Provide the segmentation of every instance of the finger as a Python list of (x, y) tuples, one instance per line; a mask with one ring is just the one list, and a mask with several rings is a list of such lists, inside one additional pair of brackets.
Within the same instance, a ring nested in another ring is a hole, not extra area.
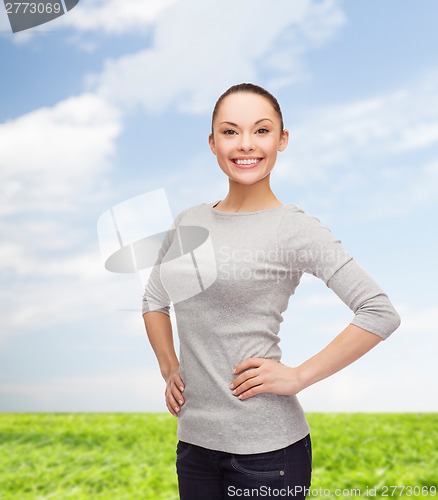
[(247, 370), (236, 378), (230, 385), (230, 389), (234, 389), (244, 383), (248, 380), (257, 377), (259, 373), (259, 369), (250, 369), (248, 370)]
[(178, 414), (180, 410), (180, 406), (179, 405), (175, 399), (171, 391), (168, 391), (166, 395), (166, 404), (168, 404), (168, 407), (171, 407), (173, 411), (177, 414)]
[(245, 400), (258, 394), (260, 394), (266, 392), (264, 389), (264, 385), (262, 384), (253, 387), (238, 396), (238, 399), (243, 400)]
[(169, 412), (174, 416), (177, 417), (177, 413), (175, 410), (174, 405), (171, 404), (168, 396), (168, 392), (166, 388), (165, 397), (165, 403)]
[(185, 388), (185, 385), (181, 378), (179, 373), (177, 373), (174, 378), (174, 382), (180, 391), (181, 392), (183, 392)]
[(260, 366), (264, 361), (265, 358), (247, 358), (247, 359), (243, 361), (234, 367), (233, 372), (235, 374), (239, 373), (250, 368), (256, 368)]
[(184, 398), (176, 385), (172, 384), (171, 389), (171, 393), (173, 396), (175, 400), (179, 405), (183, 405), (184, 403)]
[(261, 377), (254, 377), (250, 379), (249, 379), (241, 384), (235, 388), (232, 392), (233, 395), (238, 396), (253, 387), (261, 385), (264, 382), (259, 378)]
[(167, 403), (167, 402), (166, 400), (166, 405), (168, 409), (168, 410), (172, 415), (176, 417), (178, 416), (174, 409)]

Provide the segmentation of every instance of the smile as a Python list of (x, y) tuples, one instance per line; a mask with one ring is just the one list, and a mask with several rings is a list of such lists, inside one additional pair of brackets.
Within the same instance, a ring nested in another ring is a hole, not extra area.
[(239, 166), (251, 166), (251, 167), (259, 163), (262, 159), (263, 158), (254, 158), (250, 159), (233, 159), (232, 162)]

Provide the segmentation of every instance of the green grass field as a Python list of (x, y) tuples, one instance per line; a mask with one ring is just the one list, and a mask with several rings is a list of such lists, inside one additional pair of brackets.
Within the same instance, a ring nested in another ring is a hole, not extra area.
[[(178, 500), (175, 466), (176, 429), (177, 420), (169, 414), (80, 414), (16, 414), (2, 413), (0, 417), (0, 499), (101, 499), (122, 500), (127, 499)], [(336, 489), (359, 489), (363, 498), (438, 498), (438, 493), (433, 494), (433, 488), (438, 486), (438, 414), (314, 414), (306, 414), (312, 430), (313, 456), (313, 474), (310, 498), (339, 498), (347, 498), (348, 492), (335, 492)], [(376, 494), (372, 496), (372, 487), (377, 487)], [(385, 490), (389, 486), (399, 486), (399, 488)], [(359, 497), (357, 492), (349, 495)]]

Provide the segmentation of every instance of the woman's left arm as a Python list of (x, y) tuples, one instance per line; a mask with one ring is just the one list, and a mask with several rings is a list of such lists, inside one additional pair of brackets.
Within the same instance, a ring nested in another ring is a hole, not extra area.
[(242, 372), (234, 381), (231, 388), (235, 396), (242, 400), (264, 392), (282, 395), (295, 395), (307, 387), (334, 374), (352, 363), (376, 346), (383, 339), (377, 335), (352, 324), (350, 324), (322, 350), (295, 368), (286, 366), (271, 359), (259, 358), (248, 358), (235, 367), (235, 374)]
[(326, 283), (355, 314), (350, 324), (322, 350), (295, 368), (286, 366), (274, 360), (262, 358), (249, 358), (238, 364), (234, 373), (239, 374), (232, 384), (233, 394), (243, 400), (263, 392), (285, 395), (294, 395), (309, 386), (337, 372), (352, 363), (394, 332), (401, 323), (401, 319), (388, 297), (380, 287), (354, 259), (350, 259), (335, 272)]

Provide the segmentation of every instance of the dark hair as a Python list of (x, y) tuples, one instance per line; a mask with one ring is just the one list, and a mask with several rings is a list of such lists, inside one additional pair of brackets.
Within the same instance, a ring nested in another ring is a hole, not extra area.
[(234, 85), (227, 90), (221, 95), (217, 101), (213, 110), (212, 117), (212, 129), (211, 133), (213, 133), (213, 124), (221, 104), (224, 99), (228, 96), (235, 93), (251, 93), (259, 95), (268, 99), (271, 104), (278, 115), (280, 119), (281, 125), (281, 132), (284, 128), (283, 118), (280, 106), (276, 98), (269, 92), (265, 89), (257, 85), (250, 83), (242, 83), (240, 84)]

